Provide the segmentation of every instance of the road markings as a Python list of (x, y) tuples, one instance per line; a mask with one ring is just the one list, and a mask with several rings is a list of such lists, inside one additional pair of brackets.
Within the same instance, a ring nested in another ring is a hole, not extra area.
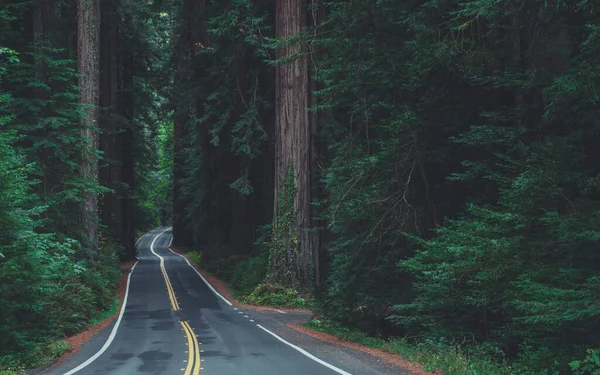
[(233, 306), (231, 302), (229, 301), (214, 289), (214, 288), (204, 277), (201, 273), (196, 270), (187, 259), (187, 258), (182, 255), (175, 252), (169, 248), (169, 249), (172, 253), (181, 257), (186, 261), (189, 266), (193, 269), (209, 288), (212, 292), (223, 300), (227, 305), (232, 306)]
[[(179, 321), (187, 338), (187, 342), (186, 344), (189, 350), (185, 352), (188, 353), (188, 359), (183, 362), (188, 364), (183, 375), (198, 375), (200, 371), (200, 361), (201, 363), (199, 345), (197, 337), (194, 333), (194, 329), (190, 326), (188, 321)], [(160, 259), (160, 263), (161, 271), (164, 277), (170, 301), (174, 311), (180, 311), (181, 309), (176, 296), (165, 267), (165, 262), (162, 256), (155, 252), (154, 245), (158, 238), (172, 228), (167, 228), (153, 239), (150, 246), (150, 251)]]
[(147, 234), (152, 233), (150, 232), (147, 233), (142, 236), (136, 241), (134, 246), (138, 246), (137, 245), (141, 239), (145, 237)]
[(269, 334), (279, 341), (283, 343), (296, 350), (307, 357), (332, 370), (341, 375), (353, 375), (347, 372), (332, 365), (314, 356), (303, 349), (287, 341), (259, 324), (256, 325), (256, 326)]
[[(271, 331), (259, 324), (255, 325), (276, 339), (314, 361), (320, 364), (341, 375), (352, 375), (352, 374), (318, 358), (301, 348), (287, 341)], [(231, 306), (235, 310), (239, 310), (233, 306), (233, 304), (220, 294), (216, 290), (196, 268), (192, 266), (186, 257), (173, 251), (170, 247), (169, 249), (172, 253), (183, 258), (186, 262), (196, 273), (213, 293), (224, 301), (227, 305)], [(275, 309), (278, 313), (286, 314), (285, 311)], [(255, 321), (250, 319), (250, 323)], [(203, 368), (199, 369), (203, 371)]]
[(101, 355), (105, 352), (114, 340), (121, 322), (127, 303), (131, 278), (131, 276), (138, 262), (136, 262), (133, 266), (127, 280), (126, 289), (123, 304), (117, 320), (107, 340), (101, 349), (93, 356), (75, 368), (62, 375), (72, 375), (86, 367), (96, 360)]
[[(193, 350), (189, 350), (188, 355), (187, 366), (185, 370), (184, 375), (190, 375), (192, 367), (193, 357)], [(188, 340), (187, 346), (191, 349), (192, 345), (191, 335), (188, 333), (186, 328), (184, 324), (184, 322), (180, 322), (183, 328), (182, 329), (186, 332), (187, 342)]]
[(155, 252), (154, 247), (155, 243), (160, 236), (172, 228), (167, 228), (155, 237), (152, 241), (150, 245), (150, 251), (156, 256), (160, 259), (160, 265), (161, 271), (164, 277), (167, 288), (168, 293), (171, 304), (174, 311), (178, 311), (181, 310), (175, 295), (174, 290), (171, 283), (166, 270), (165, 265), (164, 259), (162, 256)]
[[(193, 373), (193, 375), (198, 375), (200, 371), (200, 364), (201, 360), (199, 350), (199, 343), (197, 339), (197, 335), (193, 335), (194, 347), (195, 355), (196, 355)], [(191, 328), (190, 331), (191, 333)]]
[(200, 361), (201, 363), (200, 355), (199, 344), (195, 336), (192, 332), (192, 328), (187, 321), (182, 321), (180, 322), (186, 333), (187, 338), (188, 342), (188, 347), (193, 347), (193, 350), (189, 350), (187, 364), (184, 375), (198, 375), (200, 370)]

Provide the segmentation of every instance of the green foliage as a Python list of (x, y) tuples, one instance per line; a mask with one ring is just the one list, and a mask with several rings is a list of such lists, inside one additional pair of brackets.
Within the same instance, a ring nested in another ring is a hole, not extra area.
[[(221, 258), (211, 259), (207, 262), (202, 261), (201, 263), (194, 259), (194, 261), (202, 267), (204, 265), (207, 270), (229, 283), (235, 294), (242, 298), (250, 293), (260, 284), (264, 281), (268, 266), (267, 258), (265, 253), (252, 257), (247, 257), (241, 258), (233, 256), (228, 258)], [(189, 252), (190, 260), (194, 256), (194, 252)]]
[(250, 293), (264, 281), (268, 265), (265, 255), (259, 255), (259, 256), (247, 258), (236, 263), (232, 270), (230, 284), (234, 289), (242, 295), (246, 295)]
[(514, 374), (527, 375), (557, 375), (561, 373), (554, 369), (547, 369), (539, 371), (534, 370), (521, 363), (528, 363), (535, 360), (539, 353), (526, 351), (517, 364), (510, 364), (501, 359), (495, 359), (500, 353), (496, 353), (493, 347), (485, 347), (471, 341), (449, 342), (443, 339), (411, 338), (394, 338), (386, 339), (369, 336), (357, 329), (345, 326), (328, 319), (313, 319), (307, 323), (306, 327), (313, 330), (330, 334), (345, 341), (357, 343), (369, 347), (400, 355), (402, 358), (421, 365), (424, 370), (445, 375), (510, 375)]
[(79, 170), (82, 143), (78, 123), (80, 108), (76, 83), (75, 61), (68, 58), (66, 51), (43, 44), (33, 44), (21, 50), (19, 62), (12, 64), (4, 77), (7, 90), (12, 96), (13, 100), (3, 110), (12, 117), (7, 127), (18, 132), (20, 139), (15, 145), (21, 148), (27, 159), (34, 167), (28, 172), (36, 179), (40, 181), (35, 190), (44, 206), (48, 206), (41, 217), (45, 219), (44, 228), (47, 232), (56, 233), (78, 239), (78, 215), (74, 214), (83, 196), (83, 191), (93, 190), (99, 193), (106, 191), (92, 181), (82, 180)]
[(296, 269), (296, 262), (298, 254), (298, 227), (297, 223), (298, 212), (294, 205), (296, 190), (294, 175), (294, 166), (290, 163), (286, 178), (282, 180), (280, 191), (277, 222), (272, 225), (272, 233), (270, 237), (264, 244), (269, 256), (269, 269), (267, 273), (267, 278), (272, 282), (293, 286), (296, 278), (294, 274)]
[(600, 350), (596, 349), (588, 349), (586, 358), (581, 361), (577, 360), (570, 363), (570, 366), (574, 373), (574, 375), (600, 375)]
[[(69, 35), (58, 35), (63, 31), (60, 27), (44, 29), (44, 34), (31, 35), (32, 8), (36, 2), (16, 1), (0, 10), (0, 85), (2, 89), (0, 102), (0, 373), (22, 373), (25, 369), (43, 364), (68, 350), (68, 344), (61, 340), (86, 328), (104, 311), (113, 307), (118, 278), (117, 257), (123, 247), (101, 234), (100, 253), (92, 262), (78, 240), (81, 236), (79, 204), (84, 191), (102, 193), (107, 191), (90, 178), (80, 175), (81, 135), (79, 125), (81, 110), (78, 100), (76, 65), (69, 50), (57, 47), (59, 40), (69, 41)], [(55, 15), (57, 20), (74, 10), (74, 4), (59, 1), (60, 9)]]
[(156, 148), (154, 151), (153, 164), (140, 168), (140, 173), (138, 179), (136, 206), (136, 225), (144, 229), (150, 230), (158, 226), (170, 223), (172, 214), (172, 194), (173, 148), (173, 121), (158, 123), (158, 130), (156, 138)]
[(171, 222), (173, 193), (172, 181), (174, 145), (173, 122), (173, 110), (168, 105), (167, 100), (171, 84), (171, 78), (168, 51), (173, 47), (170, 35), (170, 24), (165, 17), (174, 5), (169, 1), (146, 3), (128, 1), (120, 4), (119, 13), (127, 20), (121, 25), (124, 37), (123, 43), (125, 48), (135, 52), (132, 57), (134, 80), (133, 85), (133, 117), (130, 125), (133, 130), (134, 149), (131, 150), (134, 160), (134, 184), (132, 188), (136, 203), (135, 218), (135, 226), (146, 232), (160, 225), (167, 225)]
[(597, 140), (598, 16), (588, 1), (557, 5), (541, 2), (477, 1), (375, 2), (326, 1), (328, 16), (308, 37), (313, 49), (319, 101), (313, 109), (324, 115), (319, 125), (322, 141), (329, 149), (321, 156), (326, 167), (321, 175), (323, 218), (333, 238), (327, 244), (327, 286), (324, 294), (325, 310), (335, 320), (353, 324), (370, 333), (406, 335), (458, 343), (467, 338), (500, 350), (523, 371), (565, 371), (570, 358), (581, 356), (582, 347), (593, 347), (598, 331), (598, 189)]
[[(270, 146), (267, 141), (269, 128), (272, 124), (274, 70), (266, 63), (270, 53), (264, 42), (272, 33), (271, 14), (274, 2), (270, 1), (230, 0), (207, 2), (206, 7), (192, 15), (188, 14), (189, 8), (181, 5), (176, 8), (174, 27), (173, 61), (174, 83), (170, 99), (175, 111), (174, 117), (181, 125), (186, 136), (176, 141), (178, 145), (175, 169), (178, 182), (174, 220), (181, 218), (180, 224), (187, 236), (179, 240), (191, 246), (225, 249), (229, 252), (246, 251), (251, 252), (255, 228), (270, 219), (262, 210), (249, 220), (242, 219), (259, 201), (264, 208), (270, 201), (268, 192), (272, 187), (264, 177), (265, 170), (271, 168)], [(226, 235), (233, 225), (250, 228), (239, 229), (244, 234), (237, 236)]]
[(202, 252), (192, 251), (186, 253), (187, 257), (192, 261), (202, 268), (204, 267), (204, 263), (202, 255)]
[(12, 368), (36, 365), (65, 349), (52, 343), (58, 338), (65, 337), (86, 328), (99, 311), (107, 309), (114, 299), (118, 274), (114, 249), (102, 244), (100, 256), (96, 262), (75, 261), (73, 257), (79, 244), (72, 240), (58, 241), (53, 234), (42, 234), (35, 231), (39, 223), (35, 218), (43, 212), (35, 196), (31, 194), (33, 184), (27, 172), (33, 167), (25, 163), (25, 158), (12, 146), (15, 138), (12, 132), (2, 131), (0, 135), (0, 307), (0, 367)]
[[(333, 237), (327, 245), (327, 254), (330, 261), (326, 293), (327, 311), (333, 318), (359, 325), (370, 333), (390, 329), (384, 318), (389, 314), (390, 305), (411, 299), (411, 276), (396, 267), (397, 261), (410, 256), (412, 252), (402, 232), (421, 233), (431, 223), (429, 206), (433, 199), (430, 186), (444, 182), (429, 179), (427, 172), (430, 155), (421, 150), (428, 134), (443, 133), (440, 123), (426, 121), (424, 116), (437, 102), (442, 94), (433, 87), (425, 94), (427, 84), (424, 78), (429, 70), (441, 63), (442, 51), (433, 52), (440, 47), (428, 40), (417, 46), (411, 38), (411, 29), (418, 26), (409, 21), (408, 5), (401, 2), (355, 2), (334, 1), (326, 3), (330, 15), (324, 23), (329, 31), (311, 41), (316, 51), (326, 47), (333, 58), (316, 59), (319, 104), (314, 110), (329, 111), (333, 114), (322, 123), (320, 136), (328, 148), (327, 168), (320, 174), (324, 192), (322, 217)], [(428, 60), (432, 66), (425, 68), (422, 61), (410, 61), (409, 55)], [(430, 32), (423, 29), (423, 39)], [(444, 55), (445, 62), (451, 55)]]
[(306, 309), (311, 308), (314, 304), (312, 298), (300, 295), (296, 290), (279, 285), (273, 284), (259, 284), (251, 293), (242, 297), (241, 302), (253, 305), (287, 308), (293, 308)]

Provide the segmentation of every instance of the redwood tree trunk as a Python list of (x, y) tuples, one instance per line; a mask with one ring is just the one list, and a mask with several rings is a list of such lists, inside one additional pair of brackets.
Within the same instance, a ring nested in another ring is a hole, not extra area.
[(119, 3), (115, 0), (104, 0), (101, 7), (101, 14), (102, 22), (100, 34), (100, 62), (102, 69), (100, 73), (99, 98), (101, 109), (99, 116), (99, 126), (102, 131), (99, 140), (99, 147), (103, 154), (103, 161), (99, 169), (99, 177), (101, 185), (110, 188), (112, 192), (105, 193), (99, 201), (101, 223), (106, 226), (117, 239), (121, 240), (122, 234), (122, 211), (120, 205), (123, 187), (122, 172), (121, 123), (116, 119), (116, 115), (120, 109), (120, 101), (117, 95), (120, 77), (118, 48), (119, 44), (119, 23), (115, 13)]
[(134, 131), (133, 127), (134, 107), (134, 65), (135, 61), (134, 50), (128, 47), (133, 45), (134, 41), (132, 39), (133, 28), (131, 16), (125, 16), (124, 30), (120, 31), (120, 38), (122, 66), (122, 77), (121, 81), (120, 92), (117, 98), (119, 105), (121, 116), (125, 117), (126, 125), (122, 135), (122, 140), (121, 145), (123, 158), (122, 163), (123, 189), (122, 206), (122, 227), (123, 239), (127, 254), (127, 258), (132, 259), (136, 256), (135, 239), (135, 216), (134, 181), (135, 170), (134, 169)]
[(99, 58), (100, 0), (77, 0), (78, 64), (80, 96), (80, 102), (86, 110), (80, 125), (82, 140), (81, 176), (88, 186), (84, 190), (81, 207), (82, 213), (82, 234), (84, 247), (91, 255), (94, 259), (98, 251), (98, 230), (97, 197), (94, 190), (98, 180), (98, 160), (97, 156), (98, 144), (97, 128), (98, 124), (98, 112), (97, 107), (99, 103), (98, 89), (99, 85)]
[[(295, 287), (304, 288), (310, 285), (309, 264), (313, 254), (311, 233), (306, 230), (311, 227), (311, 130), (310, 117), (307, 111), (309, 104), (309, 76), (306, 58), (301, 56), (288, 63), (278, 65), (276, 72), (276, 118), (275, 141), (275, 171), (274, 222), (274, 234), (284, 241), (284, 246), (271, 255), (270, 281)], [(296, 36), (301, 32), (306, 23), (306, 0), (282, 0), (276, 2), (276, 33), (278, 38)], [(287, 212), (281, 212), (280, 200), (285, 192), (281, 189), (289, 177), (293, 179), (294, 185), (293, 207), (295, 227), (288, 231), (281, 228), (280, 220)], [(302, 52), (302, 44), (296, 43), (283, 46), (277, 52), (278, 60)]]

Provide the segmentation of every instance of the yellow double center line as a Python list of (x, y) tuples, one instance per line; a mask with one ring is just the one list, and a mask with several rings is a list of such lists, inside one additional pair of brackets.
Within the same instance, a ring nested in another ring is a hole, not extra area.
[[(188, 344), (188, 355), (187, 366), (183, 375), (198, 375), (201, 369), (200, 365), (201, 361), (200, 356), (199, 344), (196, 336), (188, 321), (180, 321), (187, 338)], [(160, 268), (165, 280), (170, 301), (174, 311), (180, 311), (181, 309), (178, 302), (164, 264), (164, 258), (154, 251), (154, 244), (159, 235), (151, 242), (150, 251), (160, 259)]]
[(168, 293), (172, 307), (174, 311), (177, 311), (182, 310), (181, 309), (176, 298), (173, 288), (165, 268), (164, 263), (164, 258), (160, 257), (160, 265), (162, 273), (164, 277), (167, 288)]
[[(200, 370), (200, 359), (199, 344), (194, 333), (192, 329), (187, 321), (180, 321), (181, 324), (186, 332), (186, 334), (188, 341), (188, 364), (185, 370), (184, 375), (188, 375), (192, 374), (195, 375), (199, 374)], [(193, 365), (193, 372), (192, 369), (192, 363)]]

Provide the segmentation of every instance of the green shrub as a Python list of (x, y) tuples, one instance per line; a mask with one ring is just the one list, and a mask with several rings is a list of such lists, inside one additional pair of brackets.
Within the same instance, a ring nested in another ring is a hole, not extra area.
[(295, 290), (278, 285), (272, 284), (259, 284), (250, 294), (241, 298), (242, 302), (244, 303), (261, 306), (283, 307), (294, 308), (310, 308), (315, 304), (311, 297), (306, 298), (302, 296)]
[(230, 284), (236, 291), (243, 295), (251, 293), (265, 278), (265, 276), (268, 270), (268, 261), (267, 257), (261, 256), (257, 256), (240, 261), (233, 266), (231, 280)]
[(202, 252), (193, 251), (186, 253), (186, 254), (189, 259), (190, 260), (197, 264), (200, 268), (203, 268), (204, 266), (203, 256)]
[(574, 375), (600, 375), (600, 349), (588, 349), (586, 358), (581, 361), (577, 360), (570, 363), (570, 366), (573, 371)]
[[(372, 337), (355, 328), (349, 328), (326, 318), (324, 319), (314, 319), (305, 324), (309, 328), (321, 332), (332, 334), (342, 340), (357, 343), (369, 347), (400, 355), (405, 359), (422, 365), (425, 370), (443, 375), (557, 375), (561, 373), (553, 366), (546, 369), (537, 370), (533, 368), (539, 366), (539, 359), (545, 357), (546, 350), (534, 350), (529, 347), (523, 349), (523, 354), (519, 362), (511, 365), (505, 362), (502, 358), (498, 359), (497, 347), (492, 345), (484, 346), (475, 342), (452, 342), (442, 338), (391, 338), (387, 340), (382, 338)], [(574, 375), (598, 375), (595, 373), (586, 373), (582, 372)]]

